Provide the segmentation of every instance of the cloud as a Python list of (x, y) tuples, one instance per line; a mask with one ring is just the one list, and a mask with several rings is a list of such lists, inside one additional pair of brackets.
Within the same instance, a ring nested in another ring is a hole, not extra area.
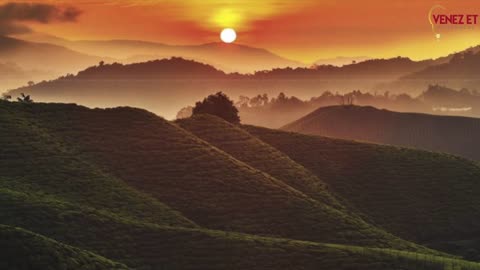
[(53, 22), (74, 22), (82, 12), (78, 9), (70, 6), (58, 6), (49, 4), (33, 3), (17, 3), (12, 2), (0, 5), (0, 35), (17, 34), (28, 32), (32, 30), (27, 26), (23, 24), (27, 22), (34, 22), (47, 24)]

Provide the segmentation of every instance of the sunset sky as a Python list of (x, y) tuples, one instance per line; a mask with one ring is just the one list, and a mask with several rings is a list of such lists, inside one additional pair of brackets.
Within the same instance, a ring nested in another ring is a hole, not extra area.
[[(69, 8), (71, 12), (76, 12), (74, 20), (62, 19), (40, 22), (29, 20), (16, 20), (15, 25), (27, 26), (35, 31), (75, 40), (80, 39), (133, 39), (153, 41), (171, 44), (198, 44), (219, 41), (219, 34), (222, 29), (228, 27), (234, 28), (238, 34), (237, 43), (267, 49), (288, 58), (305, 62), (312, 62), (318, 59), (339, 56), (393, 57), (400, 55), (418, 59), (437, 57), (472, 46), (480, 44), (480, 26), (437, 26), (435, 31), (441, 34), (441, 39), (437, 40), (428, 20), (428, 11), (438, 3), (448, 10), (440, 12), (448, 14), (480, 14), (480, 2), (476, 0), (455, 0), (445, 1), (423, 0), (363, 0), (336, 0), (198, 0), (112, 0), (108, 1), (90, 0), (29, 1), (29, 2), (51, 4), (63, 9)], [(0, 11), (0, 28), (2, 23), (2, 15)], [(1, 4), (12, 2), (0, 0)], [(12, 1), (18, 3), (23, 1)]]

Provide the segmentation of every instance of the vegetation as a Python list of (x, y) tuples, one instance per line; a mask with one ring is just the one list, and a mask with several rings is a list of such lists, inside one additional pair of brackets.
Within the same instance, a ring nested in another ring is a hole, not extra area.
[(250, 126), (244, 128), (250, 133), (283, 152), (325, 181), (333, 192), (339, 196), (346, 205), (359, 212), (364, 219), (404, 238), (435, 248), (465, 256), (472, 252), (478, 254), (478, 229), (480, 218), (480, 182), (480, 167), (478, 163), (446, 154), (442, 154), (397, 147), (377, 145), (266, 129)]
[[(374, 219), (355, 207), (332, 191), (332, 183), (285, 152), (252, 133), (214, 116), (200, 114), (173, 124), (147, 111), (132, 108), (90, 109), (74, 105), (33, 103), (29, 106), (20, 103), (0, 101), (0, 225), (0, 236), (11, 228), (21, 231), (13, 237), (0, 237), (0, 244), (9, 243), (21, 254), (27, 250), (33, 268), (56, 267), (51, 261), (59, 261), (63, 268), (108, 269), (258, 269), (448, 269), (480, 269), (477, 265), (399, 238), (368, 222)], [(15, 254), (5, 253), (10, 259), (3, 260), (21, 270), (24, 266)], [(419, 154), (412, 150), (412, 156)], [(27, 238), (18, 236), (25, 233)]]
[(240, 127), (228, 123), (219, 118), (209, 115), (197, 115), (190, 118), (176, 121), (181, 127), (191, 132), (198, 137), (226, 152), (237, 159), (278, 179), (316, 200), (338, 209), (343, 209), (342, 205), (329, 193), (325, 183), (313, 174), (281, 152), (251, 135)]
[(238, 111), (231, 100), (222, 92), (219, 92), (213, 95), (210, 95), (200, 102), (197, 102), (195, 106), (192, 111), (192, 115), (204, 114), (208, 114), (215, 115), (231, 123), (237, 124), (240, 123), (240, 119), (238, 115)]
[(124, 264), (117, 263), (86, 251), (63, 244), (57, 242), (53, 240), (25, 230), (4, 225), (0, 225), (0, 245), (2, 248), (0, 255), (0, 269), (20, 270), (39, 269), (51, 270), (72, 269), (113, 269), (118, 270), (127, 268)]
[[(30, 96), (31, 95), (26, 95), (23, 93), (21, 93), (20, 97), (17, 98), (17, 101), (21, 103), (33, 103), (33, 101)], [(8, 101), (8, 98), (7, 99)]]

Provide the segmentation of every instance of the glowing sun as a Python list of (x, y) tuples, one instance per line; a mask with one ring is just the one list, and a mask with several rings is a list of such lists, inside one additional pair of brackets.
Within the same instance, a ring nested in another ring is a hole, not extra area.
[(223, 29), (220, 35), (221, 40), (226, 43), (231, 43), (235, 41), (237, 37), (237, 35), (234, 29), (230, 28), (226, 28), (224, 29)]

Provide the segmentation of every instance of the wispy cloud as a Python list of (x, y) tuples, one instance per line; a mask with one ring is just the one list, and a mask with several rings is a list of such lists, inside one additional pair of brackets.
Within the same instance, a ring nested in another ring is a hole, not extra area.
[(58, 6), (53, 4), (49, 4), (20, 2), (11, 2), (0, 5), (0, 35), (17, 34), (31, 31), (29, 27), (23, 24), (26, 22), (34, 22), (47, 24), (53, 22), (74, 22), (82, 12), (78, 9), (71, 6)]

